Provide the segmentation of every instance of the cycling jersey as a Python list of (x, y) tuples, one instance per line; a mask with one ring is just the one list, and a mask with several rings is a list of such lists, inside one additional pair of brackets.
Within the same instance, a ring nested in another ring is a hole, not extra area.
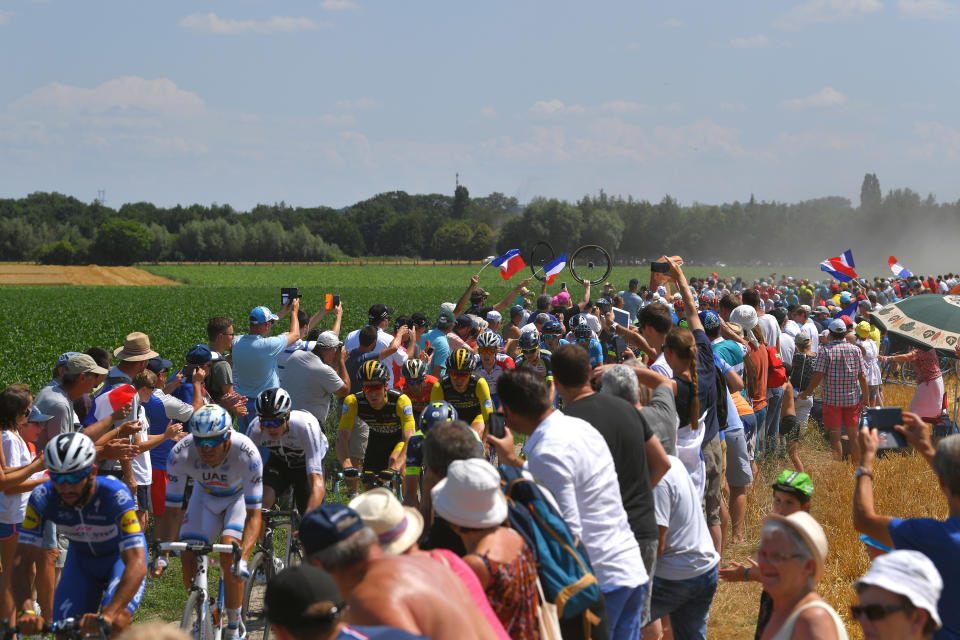
[(493, 368), (489, 371), (485, 369), (481, 360), (475, 372), (477, 374), (485, 380), (492, 397), (496, 396), (497, 383), (500, 377), (505, 371), (514, 369), (514, 363), (512, 358), (504, 353), (497, 353)]
[(199, 496), (208, 496), (212, 499), (231, 498), (242, 494), (247, 508), (259, 508), (262, 501), (262, 459), (250, 438), (234, 430), (230, 437), (230, 448), (224, 461), (214, 469), (203, 462), (193, 442), (193, 434), (189, 435), (175, 445), (167, 460), (168, 484), (165, 499), (166, 508), (178, 508), (182, 505), (187, 478), (193, 478), (194, 486), (191, 503)]
[[(71, 542), (62, 574), (55, 593), (54, 609), (58, 618), (80, 617), (85, 613), (95, 613), (102, 605), (110, 602), (123, 575), (125, 564), (120, 554), (126, 550), (146, 547), (132, 496), (122, 481), (110, 476), (98, 476), (91, 496), (82, 507), (68, 506), (61, 502), (52, 482), (48, 481), (34, 488), (29, 498), (23, 522), (18, 526), (20, 542), (42, 548), (44, 524), (49, 521), (56, 524), (58, 533), (63, 535)], [(131, 613), (135, 612), (143, 593), (145, 579), (126, 608)]]
[(248, 436), (255, 445), (262, 446), (271, 451), (266, 465), (270, 466), (277, 462), (294, 469), (305, 469), (306, 474), (323, 475), (323, 459), (328, 449), (328, 442), (317, 419), (311, 413), (300, 410), (290, 411), (286, 432), (277, 439), (271, 439), (268, 432), (261, 429), (259, 417), (255, 417), (250, 424)]
[(378, 408), (373, 407), (366, 398), (363, 392), (348, 395), (344, 400), (339, 429), (351, 432), (358, 417), (369, 426), (369, 437), (363, 463), (364, 468), (371, 471), (380, 471), (388, 468), (390, 454), (403, 450), (405, 434), (411, 434), (416, 430), (412, 404), (407, 396), (396, 390), (391, 389), (386, 392), (384, 404)]
[(551, 365), (551, 354), (541, 349), (538, 362), (534, 364), (529, 361), (523, 353), (514, 359), (515, 369), (527, 369), (539, 374), (549, 381), (553, 380)]
[(454, 387), (450, 376), (444, 376), (442, 380), (435, 384), (431, 393), (431, 401), (446, 401), (456, 409), (459, 419), (471, 424), (476, 421), (478, 417), (482, 417), (484, 423), (488, 423), (490, 415), (493, 411), (493, 404), (489, 388), (485, 379), (474, 372), (470, 377), (464, 391), (457, 391)]
[(407, 380), (403, 379), (399, 388), (400, 392), (408, 397), (412, 405), (414, 414), (418, 420), (421, 413), (431, 401), (430, 396), (434, 385), (438, 380), (435, 376), (427, 374), (424, 379), (421, 389), (421, 393), (417, 395), (413, 393)]

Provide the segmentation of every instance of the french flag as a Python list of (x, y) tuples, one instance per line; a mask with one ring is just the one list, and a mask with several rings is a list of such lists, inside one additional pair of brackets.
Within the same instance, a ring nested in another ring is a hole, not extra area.
[(854, 267), (854, 263), (852, 255), (852, 251), (848, 249), (841, 256), (829, 258), (820, 263), (820, 269), (828, 273), (833, 277), (841, 282), (849, 282), (857, 277)]
[(501, 256), (492, 261), (491, 265), (500, 268), (501, 275), (504, 280), (509, 280), (514, 274), (523, 269), (526, 265), (518, 249), (511, 249)]
[[(94, 422), (98, 421), (111, 414), (121, 407), (131, 404), (137, 396), (135, 388), (130, 384), (122, 384), (100, 394), (94, 401), (91, 413), (93, 417)], [(132, 408), (131, 416), (127, 419), (137, 419), (138, 401)]]
[(566, 264), (566, 254), (564, 254), (544, 266), (545, 280), (547, 284), (551, 284), (554, 280), (563, 270)]
[(904, 279), (908, 279), (914, 275), (902, 265), (897, 260), (894, 256), (890, 256), (888, 262), (889, 265), (894, 275), (899, 278)]

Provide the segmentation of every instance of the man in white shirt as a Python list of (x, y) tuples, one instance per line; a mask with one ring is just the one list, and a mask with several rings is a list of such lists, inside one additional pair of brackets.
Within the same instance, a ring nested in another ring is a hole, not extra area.
[(519, 459), (514, 450), (512, 434), (508, 428), (504, 438), (494, 438), (488, 434), (488, 439), (497, 449), (501, 462), (525, 468), (552, 493), (572, 534), (581, 540), (591, 561), (605, 600), (611, 638), (638, 638), (645, 593), (649, 581), (638, 544), (630, 528), (622, 501), (612, 457), (603, 436), (586, 421), (568, 416), (552, 408), (553, 384), (527, 370), (514, 370), (503, 373), (498, 382), (498, 391), (507, 423), (515, 430), (528, 436), (524, 449), (526, 461)]
[[(387, 307), (381, 303), (377, 303), (370, 307), (368, 311), (368, 324), (377, 327), (378, 336), (377, 340), (377, 344), (373, 351), (381, 351), (389, 346), (393, 339), (391, 335), (384, 330), (388, 325), (393, 312), (393, 308)], [(359, 345), (359, 329), (350, 332), (347, 336), (344, 342), (344, 348), (348, 353), (355, 350)]]

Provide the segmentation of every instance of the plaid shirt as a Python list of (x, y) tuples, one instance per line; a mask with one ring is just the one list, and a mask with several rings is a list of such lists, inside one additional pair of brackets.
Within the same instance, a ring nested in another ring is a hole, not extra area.
[(859, 382), (859, 376), (864, 370), (864, 363), (861, 350), (855, 345), (842, 340), (832, 342), (821, 346), (814, 364), (814, 372), (824, 374), (822, 383), (823, 389), (823, 405), (842, 407), (850, 407), (858, 405), (861, 400), (861, 392)]

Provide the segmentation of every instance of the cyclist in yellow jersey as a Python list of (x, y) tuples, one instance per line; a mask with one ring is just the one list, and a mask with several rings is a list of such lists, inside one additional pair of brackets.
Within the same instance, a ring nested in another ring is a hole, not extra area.
[[(389, 374), (383, 364), (375, 359), (363, 363), (359, 375), (362, 391), (347, 396), (344, 401), (336, 445), (337, 455), (344, 469), (359, 468), (374, 472), (390, 469), (401, 473), (404, 468), (407, 443), (415, 431), (415, 422), (412, 405), (408, 397), (396, 390), (386, 390)], [(357, 417), (363, 420), (369, 427), (369, 438), (364, 459), (360, 461), (349, 458), (349, 444), (351, 433)]]
[(431, 395), (431, 402), (446, 401), (455, 408), (460, 419), (468, 423), (482, 438), (493, 410), (493, 403), (487, 381), (475, 372), (478, 357), (467, 349), (461, 348), (451, 353), (447, 361), (446, 374), (439, 382), (435, 383)]

